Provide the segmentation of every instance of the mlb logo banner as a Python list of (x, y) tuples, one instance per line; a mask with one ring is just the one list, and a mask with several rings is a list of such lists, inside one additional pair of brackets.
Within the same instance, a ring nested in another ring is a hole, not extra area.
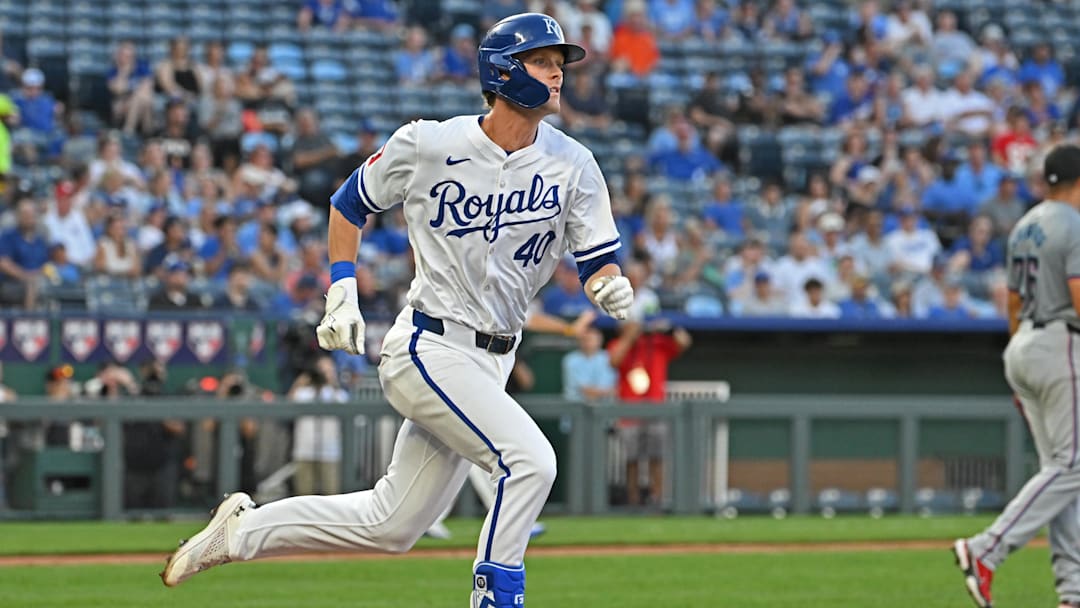
[(29, 319), (23, 318), (12, 321), (8, 338), (11, 348), (15, 354), (12, 361), (37, 362), (44, 359), (48, 353), (51, 340), (51, 334), (49, 322), (45, 319)]
[(116, 361), (120, 363), (127, 363), (138, 350), (142, 344), (142, 334), (140, 322), (133, 320), (109, 320), (104, 323), (104, 339), (106, 348)]
[(155, 359), (164, 363), (169, 362), (176, 355), (183, 345), (182, 334), (182, 323), (177, 321), (151, 320), (146, 323), (145, 332), (145, 345)]
[(102, 356), (98, 351), (101, 341), (99, 320), (84, 318), (72, 318), (61, 321), (61, 333), (63, 348), (63, 359), (67, 362), (85, 362), (92, 359), (98, 359)]
[(187, 323), (186, 330), (186, 344), (191, 354), (202, 364), (222, 362), (225, 357), (226, 335), (224, 324), (217, 321), (192, 321)]

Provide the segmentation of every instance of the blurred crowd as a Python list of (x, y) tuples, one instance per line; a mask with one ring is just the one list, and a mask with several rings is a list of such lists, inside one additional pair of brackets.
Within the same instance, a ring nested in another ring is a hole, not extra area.
[[(641, 135), (629, 149), (598, 148), (624, 247), (619, 253), (637, 289), (640, 316), (671, 310), (698, 316), (772, 316), (818, 318), (995, 318), (1004, 315), (1004, 238), (1020, 215), (1043, 195), (1037, 167), (1048, 146), (1074, 137), (1080, 114), (1072, 68), (1046, 39), (1014, 40), (1002, 23), (987, 22), (974, 29), (970, 15), (926, 1), (904, 0), (816, 6), (791, 0), (484, 0), (473, 15), (449, 12), (444, 3), (379, 0), (306, 0), (297, 4), (296, 31), (302, 36), (361, 31), (398, 36), (391, 67), (402, 90), (448, 84), (476, 89), (475, 49), (482, 31), (504, 15), (532, 9), (553, 15), (590, 56), (567, 70), (562, 115), (550, 120), (588, 144), (616, 132)], [(281, 316), (318, 313), (328, 280), (324, 232), (328, 194), (390, 134), (367, 119), (343, 132), (324, 129), (317, 111), (300, 103), (302, 88), (260, 45), (241, 61), (231, 59), (229, 40), (198, 44), (178, 36), (160, 61), (148, 62), (132, 43), (118, 41), (105, 81), (108, 115), (94, 117), (52, 91), (67, 90), (6, 44), (0, 67), (0, 173), (5, 181), (0, 220), (0, 305), (41, 309), (262, 311)], [(402, 213), (385, 212), (365, 228), (358, 275), (363, 310), (393, 313), (414, 271)], [(573, 318), (587, 305), (570, 262), (559, 269), (536, 303), (549, 313)], [(1034, 3), (1040, 12), (1056, 10), (1053, 3)], [(647, 116), (633, 102), (648, 99)]]

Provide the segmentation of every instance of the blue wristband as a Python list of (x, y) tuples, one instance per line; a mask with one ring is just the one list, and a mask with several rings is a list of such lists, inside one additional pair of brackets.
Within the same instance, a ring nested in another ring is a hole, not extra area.
[(355, 278), (356, 272), (355, 263), (347, 261), (332, 262), (331, 269), (331, 283), (336, 282), (341, 279), (348, 278)]

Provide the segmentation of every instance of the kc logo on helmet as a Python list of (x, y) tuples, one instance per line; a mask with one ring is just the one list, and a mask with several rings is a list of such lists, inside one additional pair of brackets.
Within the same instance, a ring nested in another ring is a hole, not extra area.
[(78, 362), (86, 361), (96, 350), (100, 343), (99, 326), (97, 320), (87, 319), (65, 319), (62, 324), (62, 340), (70, 355)]
[(36, 361), (50, 342), (48, 321), (41, 319), (36, 320), (28, 319), (20, 319), (13, 322), (11, 339), (14, 346), (26, 361)]
[(224, 338), (224, 330), (221, 322), (192, 322), (187, 325), (187, 343), (192, 352), (200, 362), (206, 363), (214, 359), (221, 351), (225, 343)]
[(141, 343), (140, 334), (140, 324), (133, 320), (112, 320), (106, 322), (104, 332), (104, 339), (107, 348), (121, 364), (127, 362), (138, 349)]
[(553, 19), (549, 17), (545, 17), (544, 19), (546, 26), (546, 33), (555, 35), (561, 38), (563, 37), (563, 33), (559, 24)]
[(148, 321), (146, 328), (146, 343), (156, 359), (163, 362), (167, 362), (172, 359), (182, 345), (182, 328), (180, 323), (175, 321)]

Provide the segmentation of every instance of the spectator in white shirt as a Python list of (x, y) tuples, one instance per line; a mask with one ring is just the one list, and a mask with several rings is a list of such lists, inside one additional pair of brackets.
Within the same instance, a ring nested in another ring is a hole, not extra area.
[(973, 88), (973, 76), (970, 71), (962, 70), (955, 76), (953, 88), (946, 92), (941, 100), (941, 118), (948, 130), (958, 130), (972, 137), (983, 137), (987, 134), (991, 126), (991, 118), (995, 109), (995, 104), (989, 97)]
[(805, 298), (791, 306), (789, 310), (792, 317), (799, 318), (822, 319), (835, 319), (841, 317), (841, 312), (838, 306), (834, 303), (825, 299), (824, 294), (824, 284), (816, 278), (809, 278), (804, 285)]
[(773, 276), (776, 287), (786, 295), (789, 305), (801, 301), (805, 296), (804, 287), (807, 280), (813, 278), (824, 284), (832, 281), (832, 274), (826, 264), (816, 253), (804, 234), (797, 232), (792, 234), (789, 240), (789, 250), (788, 254), (779, 259), (774, 267)]
[(914, 9), (910, 0), (901, 0), (887, 18), (884, 43), (889, 53), (895, 55), (906, 55), (912, 52), (928, 47), (932, 39), (932, 27), (929, 19), (923, 10)]
[[(340, 420), (335, 416), (300, 416), (294, 424), (293, 461), (297, 466), (293, 484), (296, 495), (305, 495), (317, 493), (328, 495), (340, 493), (340, 466), (342, 455)], [(324, 356), (317, 361), (314, 368), (300, 374), (290, 390), (289, 397), (296, 402), (345, 402), (348, 398), (347, 392), (337, 386), (336, 368), (331, 358)]]
[(943, 93), (934, 84), (934, 72), (932, 66), (920, 65), (913, 70), (914, 84), (903, 91), (902, 98), (906, 122), (915, 127), (923, 127), (933, 124), (941, 119), (939, 106)]
[(920, 275), (924, 275), (930, 271), (934, 257), (941, 249), (940, 240), (934, 231), (919, 227), (920, 216), (914, 208), (909, 206), (900, 209), (900, 229), (892, 232), (885, 237), (885, 248), (889, 252), (890, 268), (893, 273)]
[(74, 208), (73, 199), (75, 188), (70, 181), (62, 181), (55, 187), (55, 203), (47, 213), (43, 221), (46, 230), (48, 243), (63, 243), (69, 262), (84, 269), (88, 268), (94, 257), (97, 246), (87, 218), (83, 212)]
[(599, 0), (576, 0), (576, 11), (568, 11), (561, 22), (566, 34), (567, 39), (577, 41), (582, 39), (581, 29), (587, 26), (591, 29), (591, 50), (602, 54), (606, 54), (611, 44), (613, 30), (611, 22), (607, 15), (597, 7)]
[(933, 59), (937, 65), (950, 64), (960, 66), (965, 64), (975, 51), (976, 47), (975, 43), (967, 33), (957, 29), (957, 18), (953, 12), (946, 10), (938, 13), (936, 20), (937, 27), (933, 37), (932, 45)]
[(751, 317), (779, 317), (786, 316), (788, 312), (787, 297), (773, 288), (770, 275), (764, 271), (759, 271), (753, 278), (753, 287), (749, 294), (738, 299), (733, 299), (730, 304), (732, 316)]

